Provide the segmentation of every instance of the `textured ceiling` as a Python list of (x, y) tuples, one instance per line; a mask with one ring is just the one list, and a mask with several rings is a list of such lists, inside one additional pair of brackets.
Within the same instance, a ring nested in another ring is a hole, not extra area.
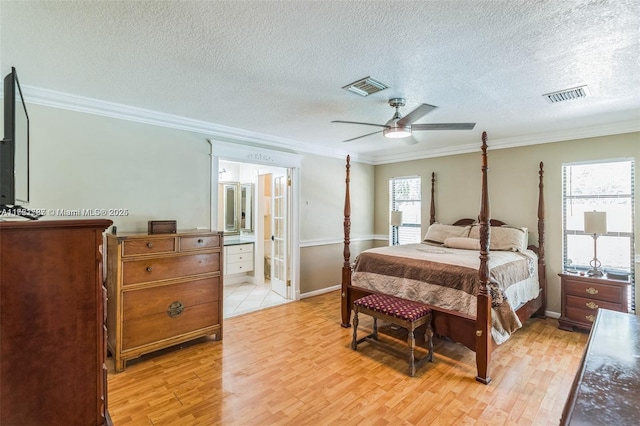
[[(349, 153), (374, 163), (398, 159), (464, 151), (469, 146), (477, 147), (483, 130), (500, 146), (545, 142), (578, 135), (586, 136), (640, 129), (640, 2), (636, 0), (590, 1), (198, 1), (17, 1), (1, 0), (0, 5), (0, 64), (3, 75), (16, 66), (22, 85), (159, 112), (264, 135), (263, 140), (299, 145), (302, 152)], [(329, 123), (338, 120), (384, 123), (394, 114), (387, 102), (390, 97), (406, 97), (405, 114), (424, 102), (440, 107), (418, 122), (477, 122), (473, 131), (426, 131), (414, 134), (415, 146), (376, 135), (345, 144), (340, 141), (377, 130), (373, 127)], [(391, 87), (365, 99), (341, 89), (344, 85), (370, 75)], [(590, 97), (557, 104), (547, 104), (542, 94), (587, 84)]]

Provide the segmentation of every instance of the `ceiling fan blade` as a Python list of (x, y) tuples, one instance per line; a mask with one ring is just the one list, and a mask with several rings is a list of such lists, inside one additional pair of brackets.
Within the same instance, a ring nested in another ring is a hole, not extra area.
[(365, 125), (381, 127), (387, 128), (390, 127), (385, 124), (380, 124), (361, 122), (344, 121), (340, 120), (333, 120), (335, 121), (331, 121), (331, 123), (337, 123), (354, 124)]
[(439, 107), (427, 104), (422, 104), (399, 120), (396, 125), (403, 126), (409, 125), (418, 120), (425, 115)]
[(377, 131), (375, 132), (363, 135), (353, 138), (342, 141), (344, 142), (348, 142), (362, 138), (375, 134), (380, 133), (382, 133), (382, 131)]
[(421, 130), (470, 130), (474, 128), (476, 123), (430, 123), (426, 124), (414, 124), (410, 127), (412, 131)]

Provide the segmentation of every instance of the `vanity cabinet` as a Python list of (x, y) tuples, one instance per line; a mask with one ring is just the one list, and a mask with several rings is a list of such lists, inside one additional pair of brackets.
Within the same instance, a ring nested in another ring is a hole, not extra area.
[(115, 372), (122, 372), (126, 366), (126, 361), (157, 350), (207, 335), (213, 335), (216, 341), (222, 339), (223, 294), (222, 290), (223, 236), (221, 232), (199, 232), (195, 231), (172, 234), (139, 234), (107, 235), (107, 286), (108, 298), (107, 313), (108, 347), (114, 358)]
[(229, 275), (234, 274), (252, 272), (254, 269), (254, 242), (249, 243), (242, 243), (225, 246), (225, 274)]

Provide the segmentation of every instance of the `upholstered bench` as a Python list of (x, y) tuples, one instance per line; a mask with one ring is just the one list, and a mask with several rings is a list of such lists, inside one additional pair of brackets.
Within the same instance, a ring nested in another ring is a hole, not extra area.
[[(379, 319), (404, 328), (408, 331), (409, 361), (409, 373), (411, 377), (415, 376), (416, 368), (421, 366), (427, 361), (433, 362), (433, 347), (431, 321), (431, 311), (429, 307), (421, 303), (382, 294), (371, 294), (353, 301), (354, 318), (353, 323), (353, 338), (351, 346), (353, 350), (357, 350), (358, 344), (366, 341), (377, 345), (384, 349), (402, 357), (407, 354), (378, 339), (378, 329), (377, 320)], [(426, 324), (425, 337), (429, 352), (423, 358), (416, 360), (415, 355), (415, 338), (414, 331), (419, 327)], [(361, 338), (357, 339), (358, 317), (359, 312), (373, 317), (373, 333)]]

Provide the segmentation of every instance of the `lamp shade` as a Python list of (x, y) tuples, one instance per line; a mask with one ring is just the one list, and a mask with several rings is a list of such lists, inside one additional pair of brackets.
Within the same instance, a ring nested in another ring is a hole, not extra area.
[(392, 211), (391, 213), (391, 217), (390, 222), (391, 226), (401, 226), (402, 224), (402, 212), (400, 211)]
[(606, 226), (606, 212), (590, 211), (592, 212), (584, 212), (584, 232), (588, 234), (592, 234), (603, 235), (607, 233)]

